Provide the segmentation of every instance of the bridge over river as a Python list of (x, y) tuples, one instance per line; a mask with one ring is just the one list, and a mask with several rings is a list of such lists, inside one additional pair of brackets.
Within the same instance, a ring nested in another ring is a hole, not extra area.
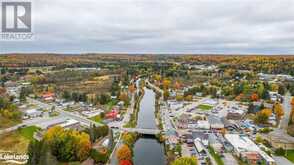
[(155, 135), (160, 133), (162, 131), (158, 129), (141, 128), (121, 128), (121, 130), (128, 132), (136, 132), (140, 134), (151, 135)]

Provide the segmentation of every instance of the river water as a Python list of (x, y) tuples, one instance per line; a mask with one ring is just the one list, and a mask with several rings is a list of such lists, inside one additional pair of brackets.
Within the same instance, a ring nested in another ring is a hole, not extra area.
[[(155, 138), (156, 137), (140, 137), (136, 142), (134, 146), (134, 164), (137, 165), (162, 165), (166, 164), (165, 161), (164, 150), (163, 145), (158, 142)], [(157, 128), (155, 120), (155, 113), (154, 115), (155, 107), (155, 92), (152, 90), (145, 87), (144, 89), (145, 93), (140, 103), (140, 108), (138, 116), (137, 127), (140, 128)]]

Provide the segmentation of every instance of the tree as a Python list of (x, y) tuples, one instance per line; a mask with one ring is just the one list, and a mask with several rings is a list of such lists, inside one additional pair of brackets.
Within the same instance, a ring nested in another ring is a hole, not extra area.
[(119, 100), (124, 101), (125, 106), (129, 105), (129, 98), (126, 92), (121, 92), (119, 98)]
[(278, 93), (281, 95), (285, 95), (286, 90), (284, 85), (282, 84), (280, 84), (278, 88)]
[(252, 101), (258, 101), (259, 97), (256, 93), (253, 93), (250, 98), (251, 98)]
[(164, 100), (167, 100), (168, 99), (170, 94), (168, 90), (164, 90), (163, 94)]
[(89, 154), (91, 147), (90, 136), (86, 133), (73, 130), (64, 130), (62, 127), (58, 126), (54, 126), (56, 127), (49, 128), (45, 134), (44, 136), (44, 140), (50, 147), (52, 154), (57, 157), (58, 160), (63, 161), (73, 161), (77, 160), (81, 161), (87, 158)]
[(105, 164), (107, 162), (108, 158), (108, 153), (106, 152), (107, 153), (102, 153), (102, 152), (95, 150), (97, 149), (92, 149), (90, 153), (91, 158), (93, 158), (96, 164), (97, 163), (101, 163)]
[(283, 115), (284, 115), (284, 111), (282, 105), (281, 104), (277, 102), (278, 103), (275, 103), (274, 107), (274, 111), (276, 115), (278, 120), (280, 120)]
[(175, 161), (170, 164), (172, 165), (197, 165), (197, 159), (194, 157), (181, 157), (175, 160)]
[(102, 106), (103, 105), (109, 102), (111, 98), (109, 98), (111, 97), (107, 94), (102, 93), (99, 98), (99, 102)]
[(271, 116), (272, 112), (270, 109), (264, 109), (259, 112), (257, 112), (257, 114), (255, 118), (255, 122), (261, 124), (266, 124), (268, 120), (269, 116)]
[(123, 133), (122, 138), (123, 142), (129, 146), (132, 147), (132, 146), (135, 142), (137, 138), (137, 134), (133, 133)]
[(134, 93), (136, 89), (134, 84), (130, 84), (132, 85), (129, 85), (128, 89), (130, 93)]
[(58, 163), (56, 159), (51, 153), (48, 145), (42, 140), (40, 141), (32, 140), (29, 144), (28, 148), (28, 152), (29, 158), (27, 164), (30, 165), (57, 165)]
[(162, 83), (163, 87), (163, 89), (168, 89), (170, 87), (171, 81), (167, 79), (164, 79)]
[(130, 149), (127, 145), (123, 144), (124, 145), (121, 145), (118, 149), (116, 153), (118, 155), (116, 155), (118, 160), (120, 161), (123, 160), (131, 160), (132, 158), (132, 154)]
[(192, 101), (193, 97), (192, 95), (187, 95), (185, 98), (186, 101)]
[(119, 165), (132, 165), (132, 162), (129, 160), (121, 160), (119, 163)]
[(178, 101), (182, 101), (183, 99), (183, 95), (181, 95), (177, 94), (176, 97), (177, 102)]

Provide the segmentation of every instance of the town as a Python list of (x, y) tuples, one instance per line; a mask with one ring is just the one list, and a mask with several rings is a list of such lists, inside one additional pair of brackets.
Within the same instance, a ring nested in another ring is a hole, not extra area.
[[(23, 161), (30, 165), (92, 165), (96, 164), (129, 165), (133, 164), (138, 165), (162, 164), (179, 165), (248, 165), (256, 164), (277, 165), (294, 164), (294, 56), (232, 56), (188, 55), (184, 56), (128, 55), (44, 55), (10, 54), (1, 56), (0, 61), (1, 65), (0, 112), (0, 152), (6, 153), (28, 154), (28, 159)], [(2, 161), (3, 164), (11, 164), (11, 161)]]

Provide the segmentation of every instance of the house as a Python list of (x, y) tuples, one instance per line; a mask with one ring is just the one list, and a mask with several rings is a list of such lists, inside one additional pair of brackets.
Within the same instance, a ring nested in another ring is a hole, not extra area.
[(226, 117), (228, 120), (239, 120), (245, 115), (245, 111), (240, 109), (230, 109), (230, 111), (229, 109)]
[(23, 119), (32, 118), (43, 116), (42, 115), (43, 112), (39, 110), (35, 109), (28, 109), (30, 110), (25, 110), (23, 114)]
[(208, 119), (210, 126), (210, 128), (213, 129), (219, 130), (224, 128), (224, 124), (223, 123), (219, 117), (214, 115), (210, 115), (209, 114)]
[(204, 146), (208, 146), (208, 140), (209, 134), (207, 133), (205, 133), (201, 131), (193, 131), (192, 134), (192, 138), (195, 139), (200, 139), (202, 143)]
[(46, 92), (41, 95), (43, 96), (41, 96), (44, 101), (53, 101), (55, 98), (55, 94), (51, 92)]
[(72, 119), (68, 119), (62, 123), (61, 123), (57, 125), (63, 127), (61, 128), (70, 129), (79, 129), (80, 123), (79, 121)]
[(233, 151), (235, 155), (243, 160), (245, 160), (251, 164), (255, 164), (265, 161), (267, 165), (274, 165), (276, 164), (275, 160), (259, 148), (248, 136), (239, 134), (225, 134), (225, 138), (233, 147)]
[(197, 128), (202, 129), (210, 129), (210, 123), (206, 120), (198, 120), (197, 123)]
[(107, 113), (105, 116), (106, 118), (111, 119), (116, 119), (118, 115), (118, 111), (114, 110), (112, 110), (112, 111)]
[(97, 109), (99, 110), (87, 111), (82, 111), (81, 114), (87, 117), (88, 118), (89, 118), (99, 115), (103, 112), (101, 109)]

